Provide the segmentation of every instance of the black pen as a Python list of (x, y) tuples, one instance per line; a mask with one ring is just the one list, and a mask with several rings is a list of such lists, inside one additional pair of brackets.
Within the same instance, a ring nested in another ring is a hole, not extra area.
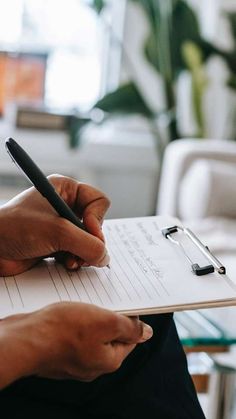
[(34, 186), (51, 205), (56, 211), (60, 216), (66, 219), (75, 225), (82, 230), (87, 231), (84, 225), (78, 218), (64, 200), (60, 196), (56, 191), (53, 186), (48, 180), (47, 178), (31, 158), (15, 140), (11, 138), (7, 138), (5, 142), (6, 148), (11, 158), (14, 162), (23, 172)]

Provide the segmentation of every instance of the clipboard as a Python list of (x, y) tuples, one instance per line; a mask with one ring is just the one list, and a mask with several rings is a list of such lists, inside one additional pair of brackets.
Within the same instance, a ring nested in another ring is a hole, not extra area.
[(227, 268), (204, 246), (196, 235), (174, 217), (151, 216), (110, 220), (106, 220), (103, 225), (103, 232), (106, 238), (106, 245), (111, 258), (110, 268), (84, 267), (77, 271), (69, 272), (62, 265), (55, 263), (54, 259), (45, 259), (38, 265), (25, 273), (12, 277), (0, 278), (0, 318), (9, 315), (37, 310), (49, 304), (65, 301), (81, 302), (92, 304), (127, 315), (146, 315), (207, 308), (232, 306), (236, 305), (236, 278), (230, 278), (226, 273)]

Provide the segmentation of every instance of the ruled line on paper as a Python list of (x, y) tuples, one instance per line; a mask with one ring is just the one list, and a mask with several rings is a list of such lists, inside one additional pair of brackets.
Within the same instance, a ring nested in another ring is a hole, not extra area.
[[(114, 302), (111, 295), (107, 290), (104, 284), (100, 279), (98, 272), (94, 269), (93, 270), (94, 274), (95, 274), (98, 279), (98, 280), (103, 288), (107, 296), (111, 303)], [(89, 273), (87, 270), (86, 272), (89, 277)], [(104, 272), (103, 273), (104, 275)]]
[(75, 291), (78, 299), (80, 300), (78, 301), (82, 301), (81, 298), (80, 293), (77, 286), (76, 282), (73, 276), (73, 273), (71, 272), (66, 271), (65, 267), (64, 269), (65, 275), (67, 275), (68, 278), (71, 284), (72, 284)]
[[(125, 295), (125, 298), (128, 297), (129, 301), (133, 301), (132, 297), (126, 287), (124, 281), (122, 281), (121, 277), (120, 279), (117, 272), (113, 269), (109, 269), (108, 273), (106, 268), (101, 269), (103, 270), (98, 270), (98, 273), (102, 271), (102, 275), (106, 276), (109, 282), (109, 285), (112, 287), (119, 297), (119, 301), (123, 301), (124, 297), (122, 299), (122, 293), (126, 294)], [(134, 292), (135, 290), (135, 289), (130, 281), (130, 284), (133, 288)], [(114, 261), (114, 255), (113, 257), (113, 263)], [(112, 254), (112, 251), (109, 253)], [(128, 276), (127, 279), (129, 280)]]
[(60, 301), (62, 301), (62, 299), (59, 291), (57, 287), (56, 282), (54, 278), (49, 269), (48, 265), (46, 265), (47, 269), (48, 272), (52, 282), (54, 286)]
[(80, 272), (76, 271), (78, 272), (75, 273), (77, 277), (77, 280), (79, 280), (82, 288), (85, 294), (87, 299), (86, 301), (87, 301), (92, 304), (93, 304), (93, 302), (92, 297), (91, 297), (89, 292), (83, 281), (80, 276)]
[[(113, 272), (114, 276), (115, 274), (116, 280), (119, 284), (119, 285), (123, 290), (130, 301), (133, 301), (132, 297), (126, 288), (125, 285), (120, 278), (119, 278), (117, 273), (115, 272)], [(110, 276), (106, 274), (108, 277), (110, 280)], [(113, 284), (113, 282), (110, 283)]]
[(57, 268), (57, 269), (59, 273), (61, 278), (62, 278), (70, 296), (71, 301), (77, 301), (77, 300), (81, 301), (80, 296), (74, 283), (71, 276), (72, 276), (72, 273), (68, 272), (65, 268), (60, 265), (60, 269), (58, 265)]
[(69, 293), (69, 289), (68, 291), (64, 278), (61, 275), (58, 269), (56, 264), (53, 265), (53, 266), (56, 272), (57, 273), (61, 283), (68, 297), (69, 301), (71, 301), (71, 297)]
[(13, 307), (20, 307), (18, 308), (24, 307), (24, 305), (21, 294), (18, 287), (14, 276), (8, 276), (10, 277), (5, 277), (5, 281)]
[(14, 281), (19, 295), (22, 305), (23, 308), (24, 306), (24, 304), (20, 290), (17, 282), (17, 279), (14, 275), (13, 279), (14, 277)]
[(127, 265), (133, 274), (135, 278), (138, 282), (140, 286), (145, 292), (147, 294), (148, 298), (152, 299), (152, 297), (148, 290), (145, 286), (141, 278), (140, 280), (139, 273), (137, 271), (136, 272), (130, 263), (129, 263), (128, 259), (123, 250), (120, 246), (117, 246), (117, 248), (120, 253), (122, 257), (123, 261), (125, 261)]
[(7, 291), (8, 297), (9, 295), (9, 300), (11, 303), (12, 309), (14, 307), (13, 300), (12, 300), (10, 292), (6, 281), (6, 277), (3, 277), (3, 280)]
[[(97, 291), (96, 287), (94, 285), (92, 280), (91, 282), (91, 279), (88, 273), (86, 267), (84, 271), (88, 279), (89, 283), (91, 287), (90, 289), (94, 291), (96, 296), (98, 297), (98, 299), (102, 305), (105, 303), (102, 301), (102, 297), (101, 296)], [(95, 302), (94, 300), (95, 304), (97, 303), (96, 299)]]
[[(141, 286), (145, 291), (147, 295), (150, 299), (152, 299), (152, 295), (150, 294), (151, 290), (150, 291), (147, 289), (142, 281), (142, 278), (139, 278), (139, 273), (132, 267), (123, 251), (121, 250), (121, 246), (115, 242), (114, 235), (110, 229), (110, 235), (112, 239), (112, 242), (115, 244), (116, 248), (114, 249), (119, 251), (122, 257), (122, 261), (125, 260), (128, 266), (133, 273), (135, 277), (139, 282)], [(151, 287), (159, 297), (161, 297), (161, 293), (157, 291), (156, 284), (153, 283), (150, 277), (146, 273), (142, 271), (142, 275), (144, 275), (148, 281), (146, 282), (146, 286), (148, 283)], [(154, 276), (154, 281), (155, 279), (159, 280), (160, 284), (164, 289), (164, 290), (168, 295), (168, 292), (159, 279), (160, 278), (156, 278), (156, 274), (155, 276), (154, 273), (147, 264), (145, 260), (145, 258), (142, 259), (142, 264), (146, 263), (147, 267), (151, 271), (153, 276)], [(115, 259), (117, 259), (114, 253), (113, 251), (113, 255)], [(135, 289), (136, 293), (138, 291), (137, 290), (134, 286), (133, 284), (132, 284)], [(139, 297), (142, 298), (140, 295), (139, 293)]]
[[(161, 279), (161, 271), (149, 265), (154, 263), (149, 256), (148, 258), (150, 262), (148, 264), (144, 251), (140, 247), (140, 245), (134, 245), (135, 241), (134, 239), (132, 240), (122, 239), (122, 234), (119, 230), (119, 238), (124, 246), (125, 248), (126, 242), (131, 250), (133, 246), (134, 251), (137, 252), (142, 262), (142, 267), (149, 269), (147, 273), (142, 270), (142, 274), (148, 279), (146, 285), (149, 284), (158, 296), (162, 297), (158, 288), (157, 290), (157, 285), (156, 280), (168, 297), (170, 295), (167, 289), (163, 283)], [(116, 246), (116, 248), (121, 252), (123, 257), (125, 258), (127, 263), (135, 274), (136, 278), (138, 279), (140, 283), (148, 294), (150, 299), (150, 294), (148, 290), (144, 286), (141, 279), (139, 279), (138, 274), (132, 267), (128, 261), (124, 254), (121, 250), (121, 247), (114, 237), (114, 233), (111, 227), (109, 230), (109, 236), (111, 239), (111, 243)], [(150, 240), (150, 237), (143, 227), (142, 230), (145, 234)], [(159, 243), (152, 241), (153, 245), (157, 246)], [(153, 281), (150, 274), (150, 273), (153, 275)], [(133, 259), (136, 263), (137, 267), (138, 266), (137, 262)], [(126, 235), (129, 236), (129, 231)]]
[[(114, 284), (113, 281), (111, 281), (109, 276), (106, 271), (106, 268), (104, 268), (101, 270), (103, 275), (107, 278), (108, 281), (106, 283), (107, 287), (114, 292), (120, 301), (122, 301), (122, 298), (120, 294)], [(95, 272), (97, 273), (95, 274), (99, 275), (100, 270)], [(102, 279), (99, 280), (102, 282)], [(128, 296), (130, 295), (128, 294), (127, 294)]]
[[(127, 273), (121, 265), (113, 250), (113, 249), (110, 248), (110, 252), (113, 258), (119, 267), (121, 271), (122, 274), (127, 278), (128, 282), (130, 285), (132, 289), (141, 301), (142, 298), (138, 291), (135, 287), (131, 280), (130, 279)], [(129, 292), (126, 287), (126, 283), (127, 282), (123, 281), (123, 286), (126, 290), (126, 291), (129, 295)], [(118, 276), (118, 273), (117, 274)]]

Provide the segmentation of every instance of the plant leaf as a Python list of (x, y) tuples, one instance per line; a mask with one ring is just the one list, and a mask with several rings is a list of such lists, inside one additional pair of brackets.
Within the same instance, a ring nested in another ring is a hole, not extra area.
[(232, 75), (229, 80), (228, 82), (228, 86), (233, 89), (236, 90), (236, 76), (234, 75)]
[(175, 75), (179, 73), (182, 69), (186, 68), (186, 66), (182, 56), (181, 49), (183, 43), (187, 41), (191, 41), (197, 44), (199, 43), (201, 38), (199, 26), (197, 18), (193, 10), (187, 5), (185, 1), (179, 0), (181, 1), (176, 2), (175, 7), (173, 11), (172, 25), (171, 44), (171, 52), (173, 63), (174, 71)]
[[(184, 0), (172, 0), (173, 13), (170, 16), (170, 27), (165, 29), (170, 31), (169, 35), (170, 37), (171, 50), (172, 68), (174, 76), (178, 74), (182, 69), (186, 68), (186, 66), (181, 53), (181, 47), (184, 41), (191, 41), (197, 44), (201, 42), (201, 37), (198, 20), (193, 10), (187, 4)], [(168, 51), (165, 53), (165, 45), (161, 45), (161, 51), (159, 48), (159, 43), (160, 23), (163, 19), (162, 12), (160, 5), (161, 0), (155, 0), (155, 11), (153, 6), (154, 2), (153, 0), (132, 0), (132, 1), (140, 4), (145, 12), (150, 24), (150, 31), (144, 47), (146, 58), (157, 71), (160, 71), (161, 64), (159, 60), (165, 60), (164, 56)]]
[(98, 101), (94, 107), (102, 110), (109, 113), (119, 113), (132, 114), (136, 113), (141, 114), (149, 118), (153, 117), (153, 113), (145, 102), (136, 85), (132, 82), (126, 84), (121, 86), (116, 90), (108, 94)]
[(91, 122), (91, 118), (88, 116), (90, 115), (86, 116), (80, 115), (82, 116), (71, 115), (68, 119), (67, 123), (67, 127), (69, 138), (69, 144), (71, 149), (78, 147), (80, 144), (81, 137), (83, 130), (84, 127), (90, 122)]
[(92, 6), (96, 11), (99, 15), (105, 6), (105, 1), (103, 0), (93, 0), (92, 2)]
[(160, 70), (159, 60), (158, 53), (159, 45), (158, 47), (158, 42), (157, 38), (153, 32), (150, 32), (149, 36), (148, 37), (144, 46), (144, 50), (147, 61), (159, 72)]
[[(155, 10), (153, 6), (153, 1), (151, 0), (130, 0), (134, 2), (132, 3), (137, 3), (144, 11), (146, 13), (147, 17), (150, 22), (152, 26), (152, 28), (155, 23)], [(157, 0), (157, 5), (159, 1), (160, 0)]]
[(236, 12), (229, 12), (231, 13), (227, 13), (227, 16), (230, 22), (230, 24), (232, 32), (234, 39), (235, 45), (236, 47)]

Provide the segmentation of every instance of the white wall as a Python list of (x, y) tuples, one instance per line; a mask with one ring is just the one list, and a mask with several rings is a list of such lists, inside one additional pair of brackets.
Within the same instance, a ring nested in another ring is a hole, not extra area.
[(16, 139), (35, 161), (46, 175), (56, 173), (74, 177), (80, 181), (91, 184), (105, 192), (110, 199), (112, 204), (107, 217), (112, 218), (143, 216), (153, 215), (155, 211), (158, 179), (158, 159), (152, 135), (147, 131), (138, 126), (139, 122), (135, 120), (133, 128), (122, 119), (108, 122), (100, 127), (92, 126), (88, 127), (84, 136), (84, 141), (80, 148), (73, 150), (69, 148), (69, 138), (65, 132), (39, 131), (17, 129), (1, 120), (0, 125), (1, 138), (0, 145), (0, 205), (31, 185), (11, 160), (5, 149), (5, 143), (4, 138), (8, 137), (10, 132), (12, 137)]

